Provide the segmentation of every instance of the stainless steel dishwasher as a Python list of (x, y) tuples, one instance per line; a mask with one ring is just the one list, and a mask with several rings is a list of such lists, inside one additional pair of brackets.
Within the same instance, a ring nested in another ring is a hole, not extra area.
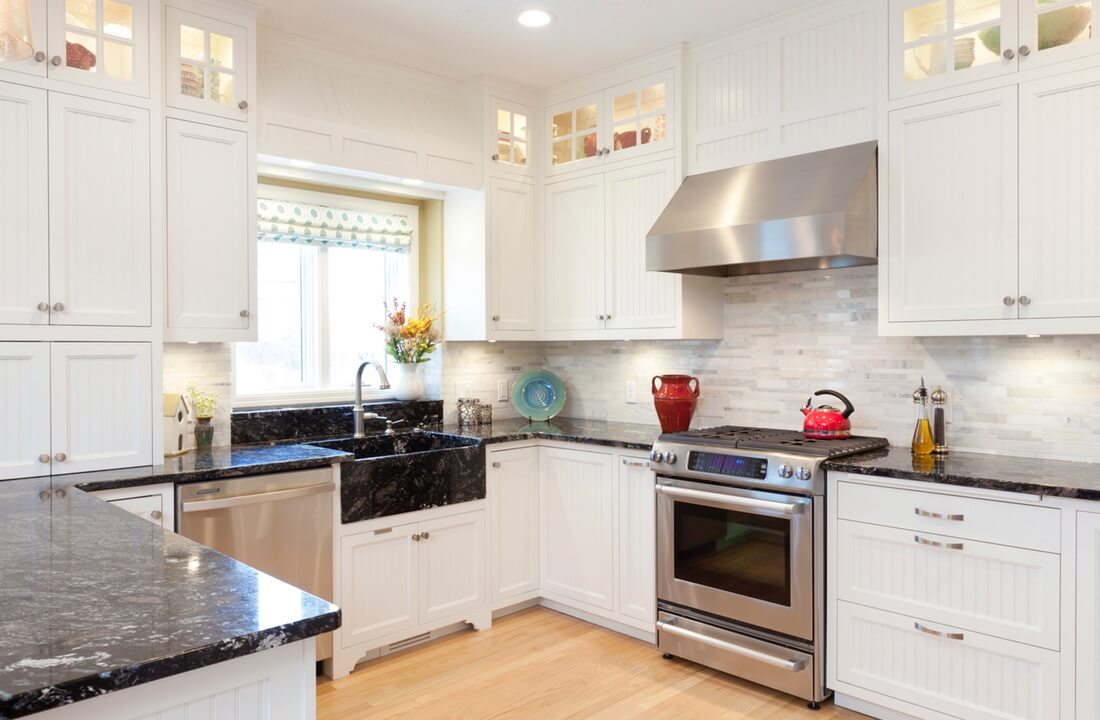
[[(330, 601), (333, 597), (333, 494), (335, 487), (331, 468), (236, 478), (210, 482), (182, 485), (177, 488), (177, 513), (179, 533), (296, 587)], [(329, 658), (332, 652), (331, 632), (317, 637), (317, 660)]]

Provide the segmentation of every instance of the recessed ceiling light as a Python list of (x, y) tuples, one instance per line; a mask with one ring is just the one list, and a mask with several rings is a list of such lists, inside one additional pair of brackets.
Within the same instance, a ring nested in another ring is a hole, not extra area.
[(537, 28), (549, 25), (556, 17), (548, 11), (540, 9), (529, 9), (520, 13), (517, 19), (520, 24), (526, 27)]

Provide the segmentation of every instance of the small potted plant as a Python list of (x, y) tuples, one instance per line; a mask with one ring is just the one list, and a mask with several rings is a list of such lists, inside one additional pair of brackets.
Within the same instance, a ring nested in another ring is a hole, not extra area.
[(191, 400), (191, 405), (196, 418), (195, 437), (197, 451), (209, 451), (212, 446), (214, 431), (212, 420), (217, 404), (217, 398), (214, 393), (201, 391), (193, 380), (187, 387), (188, 393)]
[(440, 344), (441, 338), (436, 324), (439, 318), (431, 304), (422, 305), (416, 318), (408, 318), (406, 304), (394, 298), (392, 309), (389, 303), (385, 303), (385, 324), (376, 327), (384, 333), (386, 352), (397, 363), (397, 372), (391, 383), (395, 398), (404, 401), (420, 399), (425, 391), (421, 365), (430, 361), (430, 356)]

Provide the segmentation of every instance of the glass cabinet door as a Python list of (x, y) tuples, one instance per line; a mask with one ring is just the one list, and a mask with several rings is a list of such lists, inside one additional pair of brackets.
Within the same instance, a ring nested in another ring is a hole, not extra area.
[(533, 109), (493, 99), (493, 127), (491, 160), (501, 168), (528, 174), (531, 168), (530, 151), (532, 139), (529, 127), (530, 120), (533, 116)]
[(898, 96), (1015, 71), (1017, 66), (1016, 42), (1017, 36), (1016, 0), (894, 0), (891, 6), (891, 95)]
[(148, 26), (147, 3), (141, 0), (53, 0), (50, 6), (49, 35), (50, 75), (61, 79), (144, 96), (148, 96)]
[(1019, 0), (1021, 29), (1020, 36), (1020, 65), (1021, 69), (1051, 62), (1058, 62), (1098, 51), (1094, 27), (1095, 0)]
[(601, 129), (600, 124), (601, 103), (598, 96), (580, 99), (548, 110), (549, 124), (550, 170), (564, 166), (600, 157), (605, 149), (600, 146)]
[(173, 8), (168, 8), (167, 15), (166, 74), (166, 102), (168, 106), (247, 121), (247, 70), (245, 66), (247, 34), (245, 28)]
[(614, 88), (607, 92), (611, 115), (611, 137), (610, 148), (612, 157), (667, 149), (669, 145), (666, 141), (671, 138), (670, 123), (671, 77), (660, 75)]

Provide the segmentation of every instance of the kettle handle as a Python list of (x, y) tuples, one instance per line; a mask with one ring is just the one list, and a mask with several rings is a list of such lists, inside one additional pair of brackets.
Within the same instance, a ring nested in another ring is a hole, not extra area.
[(842, 417), (847, 418), (853, 413), (855, 409), (851, 402), (846, 397), (840, 393), (832, 390), (820, 390), (814, 393), (815, 396), (828, 395), (832, 396), (844, 402), (845, 408), (842, 413)]

